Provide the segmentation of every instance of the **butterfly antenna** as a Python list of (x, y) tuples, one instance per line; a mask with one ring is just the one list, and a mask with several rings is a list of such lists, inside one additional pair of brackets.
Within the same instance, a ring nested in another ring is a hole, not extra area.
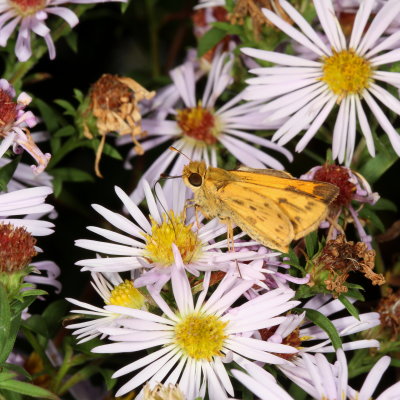
[[(177, 235), (175, 228), (174, 223), (170, 216), (168, 211), (166, 210), (157, 193), (155, 188), (160, 179), (164, 177), (160, 176), (160, 178), (154, 183), (153, 188), (153, 192), (156, 199), (160, 205), (164, 212), (164, 213), (168, 219), (171, 224), (171, 225), (173, 228), (175, 236), (176, 239)], [(173, 178), (175, 177), (170, 177)]]
[(192, 161), (188, 156), (176, 148), (172, 146), (171, 147), (170, 145), (169, 150), (174, 151), (180, 154), (186, 158), (190, 161)]

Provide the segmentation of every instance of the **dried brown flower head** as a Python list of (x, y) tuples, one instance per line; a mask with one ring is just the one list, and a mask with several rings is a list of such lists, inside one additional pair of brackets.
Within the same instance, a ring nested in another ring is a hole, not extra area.
[(237, 0), (234, 10), (230, 16), (230, 20), (232, 24), (237, 24), (242, 25), (246, 17), (248, 16), (251, 18), (255, 37), (258, 38), (264, 25), (275, 26), (266, 18), (261, 9), (265, 8), (273, 11), (287, 22), (292, 24), (292, 21), (289, 17), (285, 12), (279, 3), (279, 0)]
[(400, 330), (400, 289), (394, 292), (390, 289), (388, 295), (380, 299), (379, 303), (376, 309), (376, 311), (380, 314), (381, 328), (388, 332), (392, 340), (396, 340), (399, 338)]
[(347, 292), (348, 288), (344, 284), (348, 277), (350, 272), (362, 272), (366, 278), (370, 279), (373, 285), (382, 285), (385, 281), (383, 275), (374, 273), (373, 271), (375, 264), (375, 250), (369, 250), (367, 244), (363, 242), (357, 242), (355, 243), (351, 241), (347, 242), (344, 235), (340, 235), (334, 240), (329, 240), (326, 244), (321, 254), (316, 261), (316, 264), (321, 264), (323, 269), (329, 272), (328, 278), (325, 282), (326, 288), (337, 295)]
[[(99, 164), (104, 146), (107, 133), (112, 132), (116, 132), (120, 135), (131, 135), (136, 150), (139, 154), (143, 154), (143, 150), (137, 138), (146, 135), (141, 126), (141, 114), (138, 106), (139, 102), (145, 99), (149, 101), (155, 94), (155, 92), (150, 92), (132, 79), (109, 74), (104, 74), (92, 87), (90, 93), (90, 109), (96, 118), (96, 126), (102, 138), (96, 154), (95, 171), (97, 176), (102, 177), (99, 168)], [(85, 124), (84, 129), (85, 136), (92, 140), (93, 136)]]

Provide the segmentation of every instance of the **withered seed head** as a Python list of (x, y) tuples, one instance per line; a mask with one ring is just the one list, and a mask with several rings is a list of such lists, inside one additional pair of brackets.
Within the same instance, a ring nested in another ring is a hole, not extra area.
[(359, 271), (363, 273), (366, 278), (370, 279), (373, 285), (382, 285), (385, 281), (383, 275), (374, 273), (373, 271), (375, 264), (375, 251), (368, 248), (365, 242), (358, 242), (355, 243), (351, 241), (347, 242), (344, 235), (340, 235), (334, 240), (329, 240), (316, 261), (316, 263), (322, 264), (324, 269), (329, 271), (329, 277), (325, 282), (327, 289), (338, 295), (349, 291), (344, 284), (348, 277), (350, 272)]

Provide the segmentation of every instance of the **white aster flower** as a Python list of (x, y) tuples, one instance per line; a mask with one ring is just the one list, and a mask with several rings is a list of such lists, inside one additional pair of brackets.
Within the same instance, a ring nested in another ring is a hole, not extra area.
[[(314, 399), (319, 400), (336, 400), (340, 399), (357, 400), (370, 400), (372, 397), (384, 373), (389, 366), (391, 358), (387, 356), (382, 357), (373, 367), (366, 378), (362, 387), (359, 391), (352, 389), (348, 384), (348, 377), (349, 373), (346, 359), (343, 349), (338, 349), (336, 353), (337, 357), (336, 363), (332, 365), (327, 360), (324, 355), (320, 354), (313, 356), (308, 354), (304, 354), (291, 365), (280, 366), (281, 371), (291, 380), (299, 386)], [(396, 400), (400, 398), (400, 381), (385, 390), (378, 397), (374, 397), (375, 400)], [(261, 383), (259, 376), (255, 376), (254, 379)]]
[(32, 56), (31, 43), (31, 32), (41, 37), (45, 40), (49, 53), (50, 59), (54, 59), (56, 54), (54, 43), (51, 36), (50, 31), (45, 22), (49, 15), (55, 15), (63, 19), (73, 28), (79, 21), (75, 13), (66, 7), (59, 6), (66, 3), (79, 4), (91, 4), (108, 1), (120, 1), (124, 2), (127, 0), (0, 0), (0, 46), (6, 47), (9, 38), (17, 26), (20, 25), (15, 48), (15, 53), (19, 61), (23, 62), (28, 60)]
[(36, 145), (28, 129), (34, 127), (37, 123), (37, 119), (31, 111), (24, 111), (25, 107), (33, 100), (24, 91), (19, 95), (15, 103), (13, 99), (16, 94), (14, 89), (6, 79), (0, 79), (0, 137), (2, 141), (0, 145), (0, 159), (11, 145), (15, 153), (21, 153), (22, 149), (27, 151), (37, 162), (38, 166), (32, 166), (34, 173), (38, 174), (45, 169), (51, 156), (49, 153), (43, 154)]
[[(124, 281), (118, 273), (110, 273), (106, 274), (96, 273), (92, 273), (92, 280), (91, 285), (102, 299), (105, 305), (117, 305), (121, 307), (140, 309), (145, 309), (145, 298), (134, 286), (132, 280), (125, 279)], [(99, 307), (70, 298), (66, 298), (69, 302), (83, 308), (71, 310), (71, 312), (89, 319), (88, 321), (67, 325), (67, 329), (76, 329), (73, 333), (77, 338), (79, 343), (83, 343), (101, 335), (101, 339), (106, 336), (98, 330), (105, 327), (118, 326), (118, 319), (121, 318), (121, 314), (110, 311), (104, 307)]]
[[(333, 352), (335, 351), (328, 336), (327, 332), (320, 327), (310, 322), (305, 316), (305, 312), (298, 315), (294, 314), (288, 315), (286, 320), (277, 327), (270, 330), (264, 330), (260, 332), (255, 332), (254, 337), (261, 338), (270, 342), (287, 344), (292, 346), (301, 347), (298, 353), (313, 352)], [(352, 334), (367, 330), (380, 324), (380, 320), (379, 313), (373, 312), (360, 314), (358, 319), (352, 316), (335, 318), (333, 315), (346, 309), (339, 299), (334, 299), (329, 295), (324, 295), (318, 294), (304, 304), (302, 307), (308, 309), (317, 311), (330, 319), (330, 321), (336, 329), (340, 337), (345, 337)], [(379, 348), (379, 342), (373, 339), (367, 340), (362, 339), (343, 343), (343, 349), (347, 351), (357, 349), (374, 347)], [(354, 303), (356, 299), (350, 298), (346, 298), (350, 303)]]
[(148, 287), (149, 292), (162, 311), (162, 316), (143, 311), (113, 306), (105, 307), (109, 310), (123, 314), (127, 317), (120, 321), (121, 328), (111, 328), (102, 330), (114, 343), (96, 347), (92, 351), (96, 353), (126, 353), (154, 349), (150, 354), (125, 366), (115, 373), (115, 378), (135, 371), (135, 376), (119, 389), (116, 395), (120, 396), (138, 387), (148, 381), (152, 387), (157, 383), (170, 384), (178, 384), (188, 400), (204, 397), (207, 390), (209, 400), (223, 400), (235, 393), (223, 363), (234, 361), (241, 363), (249, 359), (272, 364), (287, 364), (286, 360), (271, 353), (287, 353), (292, 354), (298, 352), (293, 347), (271, 343), (243, 336), (243, 333), (276, 325), (286, 318), (278, 316), (298, 304), (298, 301), (288, 301), (295, 294), (292, 290), (275, 289), (236, 308), (230, 308), (254, 283), (254, 281), (241, 281), (228, 272), (212, 295), (206, 300), (210, 276), (210, 271), (205, 274), (203, 290), (199, 295), (195, 304), (189, 282), (184, 269), (177, 268), (172, 271), (172, 288), (177, 310), (172, 309), (154, 288)]
[(400, 2), (396, 0), (389, 0), (379, 11), (364, 34), (375, 0), (366, 0), (362, 2), (356, 16), (350, 40), (347, 42), (335, 14), (331, 0), (313, 0), (322, 28), (330, 43), (327, 47), (306, 20), (285, 0), (280, 0), (281, 6), (299, 28), (293, 27), (269, 10), (262, 10), (267, 18), (290, 37), (317, 54), (320, 61), (315, 61), (276, 52), (247, 48), (241, 50), (250, 56), (277, 64), (277, 67), (256, 69), (251, 71), (260, 77), (250, 79), (245, 98), (270, 101), (259, 110), (270, 113), (268, 120), (291, 116), (276, 132), (273, 137), (279, 144), (284, 145), (305, 129), (304, 135), (297, 144), (296, 151), (301, 152), (317, 132), (336, 104), (340, 104), (339, 110), (334, 129), (332, 143), (333, 158), (350, 165), (355, 145), (356, 127), (358, 121), (370, 154), (375, 156), (375, 149), (371, 130), (361, 100), (364, 100), (382, 128), (386, 133), (396, 153), (400, 155), (400, 137), (374, 98), (376, 98), (396, 114), (400, 114), (400, 101), (377, 83), (383, 82), (396, 86), (400, 85), (400, 73), (378, 70), (380, 66), (389, 64), (400, 60), (400, 49), (387, 51), (399, 38), (400, 32), (396, 32), (377, 44), (380, 37), (394, 19), (400, 16)]
[[(23, 227), (34, 236), (45, 236), (53, 233), (54, 224), (47, 221), (43, 221), (34, 218), (40, 214), (46, 214), (52, 211), (54, 207), (50, 204), (46, 204), (45, 200), (48, 195), (52, 193), (52, 189), (48, 187), (37, 187), (31, 188), (23, 189), (8, 193), (0, 193), (0, 224), (10, 224), (16, 227)], [(10, 218), (11, 216), (27, 215), (28, 218)]]
[[(157, 117), (147, 117), (142, 119), (142, 128), (148, 133), (141, 143), (144, 150), (148, 150), (169, 141), (173, 141), (171, 145), (179, 150), (192, 160), (199, 161), (204, 160), (208, 165), (217, 166), (217, 156), (218, 144), (224, 146), (241, 164), (254, 168), (268, 168), (283, 169), (283, 165), (278, 160), (253, 145), (258, 145), (268, 149), (272, 149), (283, 154), (290, 160), (292, 159), (290, 152), (279, 145), (257, 135), (247, 132), (262, 129), (267, 130), (276, 129), (283, 121), (275, 121), (271, 123), (264, 122), (265, 116), (259, 113), (260, 101), (243, 103), (243, 96), (242, 92), (229, 100), (219, 108), (216, 104), (218, 99), (227, 89), (232, 82), (233, 54), (217, 52), (213, 59), (204, 91), (201, 97), (196, 96), (196, 64), (187, 62), (171, 71), (170, 75), (173, 82), (173, 90), (179, 94), (178, 102), (174, 104), (168, 103), (169, 109), (165, 110), (164, 105), (160, 104), (161, 108), (168, 112), (166, 117), (171, 119), (161, 119)], [(170, 174), (174, 176), (182, 173), (183, 166), (187, 163), (187, 158), (168, 149), (157, 158), (140, 179), (152, 183), (171, 166)], [(132, 195), (133, 200), (137, 203), (143, 199), (143, 191), (140, 183)], [(171, 183), (167, 182), (166, 187)]]
[[(78, 261), (76, 265), (83, 266), (83, 270), (102, 272), (114, 272), (131, 271), (143, 268), (145, 272), (135, 281), (136, 288), (154, 283), (160, 290), (170, 278), (171, 272), (177, 265), (183, 265), (186, 270), (197, 277), (201, 271), (228, 269), (238, 261), (249, 261), (259, 258), (269, 257), (252, 250), (240, 252), (221, 252), (228, 247), (227, 239), (217, 241), (218, 236), (226, 234), (226, 226), (218, 223), (217, 218), (198, 228), (195, 215), (189, 216), (185, 214), (185, 188), (176, 181), (169, 195), (157, 184), (156, 189), (156, 197), (152, 192), (147, 182), (142, 182), (150, 215), (149, 219), (119, 187), (115, 188), (116, 193), (134, 221), (96, 204), (92, 207), (111, 224), (125, 234), (101, 228), (90, 226), (89, 230), (103, 237), (109, 241), (102, 241), (81, 239), (76, 241), (77, 246), (109, 256), (102, 258), (95, 258)], [(245, 245), (255, 244), (255, 242), (235, 242), (235, 248), (239, 249)], [(235, 239), (245, 234), (238, 234)], [(176, 245), (176, 253), (172, 250)]]

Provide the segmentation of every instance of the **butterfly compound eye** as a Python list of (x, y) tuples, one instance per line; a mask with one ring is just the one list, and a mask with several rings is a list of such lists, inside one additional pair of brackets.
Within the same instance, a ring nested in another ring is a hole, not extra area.
[(200, 174), (196, 173), (191, 173), (188, 179), (189, 183), (193, 186), (198, 187), (202, 185), (202, 178)]

